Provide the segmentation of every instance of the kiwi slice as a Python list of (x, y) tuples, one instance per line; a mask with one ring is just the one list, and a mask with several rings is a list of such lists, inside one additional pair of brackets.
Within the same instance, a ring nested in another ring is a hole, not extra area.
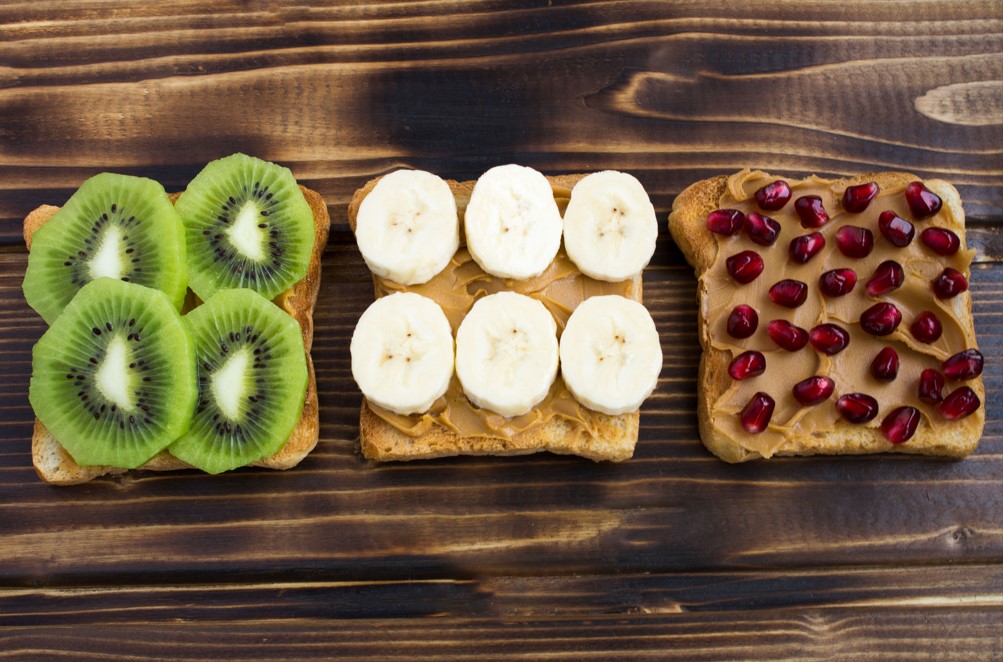
[(142, 285), (164, 291), (176, 308), (180, 310), (186, 291), (188, 278), (183, 224), (162, 186), (153, 180), (111, 173), (102, 173), (87, 180), (55, 215), (34, 233), (23, 289), (27, 303), (51, 324), (80, 288), (95, 278), (109, 277)]
[(29, 397), (36, 414), (78, 464), (134, 468), (140, 466), (182, 434), (189, 426), (197, 398), (194, 343), (182, 320), (164, 292), (110, 278), (99, 278), (83, 286), (36, 344), (33, 353)]
[(288, 314), (251, 289), (222, 290), (185, 316), (195, 341), (199, 397), (192, 426), (168, 449), (175, 457), (213, 474), (240, 467), (277, 452), (285, 443), (301, 415), (308, 378), (301, 328)]
[(306, 276), (314, 242), (313, 214), (290, 170), (272, 163), (238, 153), (209, 163), (193, 180), (177, 201), (176, 207), (186, 227), (191, 289), (204, 301), (222, 288), (251, 288), (270, 300)]

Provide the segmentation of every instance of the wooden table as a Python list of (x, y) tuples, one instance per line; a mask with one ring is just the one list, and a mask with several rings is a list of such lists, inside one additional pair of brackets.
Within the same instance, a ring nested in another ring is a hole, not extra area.
[[(1003, 100), (1003, 3), (997, 1), (676, 3), (446, 2), (285, 6), (276, 2), (167, 2), (126, 5), (87, 1), (0, 4), (0, 657), (310, 658), (485, 659), (1001, 659), (1003, 648)], [(37, 481), (28, 452), (33, 417), (27, 397), (32, 345), (45, 328), (20, 295), (26, 261), (20, 219), (39, 203), (61, 204), (85, 178), (103, 169), (148, 176), (177, 191), (209, 160), (239, 150), (288, 165), (302, 182), (324, 194), (335, 226), (324, 260), (314, 348), (321, 407), (321, 442), (309, 458), (289, 473), (247, 469), (220, 476), (139, 473), (58, 489)], [(548, 173), (620, 169), (636, 174), (652, 194), (664, 231), (645, 277), (645, 296), (662, 335), (665, 363), (658, 389), (645, 406), (635, 459), (616, 465), (546, 455), (374, 465), (358, 453), (358, 393), (349, 371), (348, 338), (372, 295), (368, 274), (345, 223), (351, 192), (371, 177), (405, 165), (464, 180), (506, 161), (527, 164)], [(976, 259), (971, 278), (976, 325), (986, 364), (988, 422), (977, 454), (959, 463), (895, 456), (793, 459), (729, 466), (708, 455), (696, 437), (696, 280), (663, 226), (674, 195), (692, 181), (749, 165), (794, 176), (901, 169), (954, 181), (964, 197)]]

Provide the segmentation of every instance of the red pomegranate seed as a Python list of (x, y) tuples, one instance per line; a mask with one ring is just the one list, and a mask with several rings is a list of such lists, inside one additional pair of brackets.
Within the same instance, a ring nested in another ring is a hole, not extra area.
[(772, 397), (763, 392), (756, 392), (739, 414), (742, 427), (750, 434), (756, 434), (760, 433), (766, 429), (775, 409), (775, 402)]
[(813, 195), (801, 196), (795, 200), (795, 210), (800, 219), (802, 227), (807, 228), (820, 228), (829, 222), (830, 218), (824, 207), (820, 196)]
[(913, 224), (897, 215), (892, 211), (885, 211), (880, 214), (878, 224), (882, 235), (892, 244), (897, 247), (905, 247), (911, 243), (915, 234), (915, 230)]
[(861, 328), (868, 333), (877, 336), (884, 336), (889, 335), (895, 331), (903, 319), (901, 313), (894, 304), (882, 302), (874, 305), (863, 312), (860, 317)]
[(778, 319), (769, 322), (767, 329), (769, 335), (774, 342), (781, 348), (791, 352), (802, 349), (807, 343), (809, 339), (809, 335), (806, 330), (792, 324), (786, 320)]
[(775, 211), (785, 207), (791, 196), (791, 190), (789, 185), (784, 181), (778, 180), (759, 189), (755, 192), (755, 197), (760, 208), (769, 211)]
[(909, 207), (915, 217), (919, 219), (926, 218), (935, 214), (941, 209), (942, 202), (940, 197), (928, 189), (925, 185), (918, 181), (915, 181), (907, 185), (905, 192), (906, 199)]
[(943, 401), (944, 376), (935, 369), (924, 369), (921, 373), (918, 388), (918, 396), (921, 401), (935, 405)]
[(776, 241), (781, 229), (780, 224), (775, 220), (767, 216), (759, 214), (755, 212), (751, 212), (747, 216), (743, 227), (748, 237), (755, 243), (765, 246), (770, 246)]
[(742, 380), (758, 376), (764, 373), (766, 368), (766, 360), (763, 354), (757, 351), (751, 350), (742, 353), (735, 357), (731, 362), (729, 366), (729, 375), (735, 380)]
[(896, 262), (892, 260), (887, 260), (878, 265), (873, 276), (866, 284), (866, 290), (867, 294), (873, 297), (877, 297), (882, 296), (897, 289), (903, 284), (905, 276), (902, 267)]
[(912, 334), (916, 340), (928, 344), (933, 343), (941, 337), (943, 329), (939, 318), (931, 311), (924, 311), (917, 316), (910, 328)]
[(859, 213), (865, 210), (878, 193), (879, 189), (878, 184), (874, 182), (867, 183), (849, 187), (844, 191), (843, 200), (843, 208), (850, 213)]
[(723, 235), (729, 236), (737, 234), (742, 228), (745, 222), (745, 216), (741, 211), (733, 209), (719, 209), (711, 212), (708, 216), (706, 221), (708, 229), (712, 232)]
[(841, 351), (846, 348), (850, 341), (850, 337), (848, 332), (840, 326), (830, 323), (826, 323), (815, 326), (809, 333), (809, 339), (813, 347), (818, 351), (827, 355), (833, 355)]
[(831, 297), (837, 297), (845, 295), (853, 290), (857, 281), (857, 277), (854, 271), (850, 269), (842, 268), (844, 269), (836, 269), (825, 272), (820, 276), (819, 282), (819, 286), (824, 295)]
[(735, 307), (729, 316), (727, 323), (727, 331), (730, 336), (741, 339), (747, 338), (753, 335), (758, 327), (758, 314), (756, 310), (750, 306), (742, 304)]
[(792, 260), (800, 264), (805, 264), (825, 247), (825, 238), (819, 231), (805, 235), (796, 237), (792, 239), (789, 245), (789, 255)]
[(836, 403), (836, 407), (840, 414), (848, 421), (852, 423), (859, 424), (865, 423), (875, 418), (878, 413), (878, 402), (872, 397), (863, 393), (851, 393), (841, 396)]
[(919, 410), (910, 406), (903, 406), (895, 409), (884, 418), (881, 425), (882, 432), (885, 438), (893, 444), (900, 444), (910, 440), (915, 433), (921, 418)]
[(954, 254), (960, 249), (960, 238), (953, 231), (943, 228), (939, 228), (931, 227), (924, 230), (921, 234), (921, 240), (925, 245), (938, 254), (945, 256), (949, 256)]
[(876, 356), (872, 362), (870, 368), (870, 372), (876, 379), (889, 382), (894, 380), (897, 376), (899, 368), (899, 357), (895, 349), (889, 346), (882, 349)]
[(969, 349), (958, 353), (945, 360), (941, 367), (948, 380), (957, 381), (972, 379), (982, 374), (984, 362), (984, 356), (976, 349)]
[(964, 292), (968, 289), (968, 283), (964, 275), (952, 268), (946, 267), (940, 275), (932, 281), (932, 286), (937, 298), (944, 300), (952, 298)]
[(813, 376), (799, 382), (792, 387), (792, 393), (797, 401), (804, 406), (813, 406), (829, 398), (832, 394), (836, 385), (833, 380), (827, 377), (821, 376)]
[(773, 302), (779, 305), (789, 308), (796, 308), (802, 305), (806, 301), (808, 292), (808, 287), (806, 283), (792, 279), (783, 279), (772, 286), (769, 291), (769, 295)]
[(957, 420), (968, 416), (975, 412), (981, 404), (979, 397), (970, 387), (964, 386), (951, 392), (944, 400), (939, 409), (944, 417), (950, 420)]
[(851, 225), (847, 225), (840, 228), (836, 233), (837, 246), (842, 254), (848, 257), (855, 258), (863, 258), (870, 254), (873, 248), (873, 234), (869, 229)]
[(727, 270), (734, 280), (742, 284), (747, 284), (755, 280), (762, 272), (764, 268), (764, 263), (762, 258), (756, 253), (750, 250), (746, 250), (727, 258), (726, 263)]

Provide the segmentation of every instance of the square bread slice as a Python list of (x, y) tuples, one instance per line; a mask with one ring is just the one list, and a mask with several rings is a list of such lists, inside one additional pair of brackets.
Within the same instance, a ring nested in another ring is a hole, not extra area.
[[(376, 407), (363, 398), (360, 419), (361, 448), (365, 457), (378, 461), (396, 461), (437, 458), (460, 455), (516, 455), (547, 451), (558, 454), (572, 454), (598, 461), (622, 461), (632, 456), (638, 438), (640, 411), (613, 416), (581, 408), (581, 414), (589, 421), (586, 426), (559, 415), (544, 417), (540, 422), (514, 434), (502, 436), (464, 435), (422, 415), (407, 417), (417, 433), (409, 434), (387, 421), (389, 412), (380, 417)], [(444, 305), (443, 297), (436, 294), (434, 286), (407, 286), (386, 282), (373, 275), (376, 298), (397, 290), (416, 291)], [(449, 180), (448, 184), (455, 197), (461, 224), (461, 247), (456, 256), (465, 254), (462, 225), (464, 213), (475, 181), (458, 182)], [(565, 175), (548, 178), (562, 213), (575, 183), (585, 175)], [(349, 223), (354, 232), (360, 204), (379, 181), (377, 177), (355, 192), (348, 210)], [(620, 293), (640, 303), (642, 295), (642, 278), (640, 274), (620, 285)], [(570, 295), (574, 300), (561, 300), (569, 312), (585, 298), (579, 294)], [(465, 398), (453, 375), (454, 383), (445, 397)], [(474, 302), (471, 297), (464, 308), (451, 319), (455, 332), (458, 321)], [(471, 262), (468, 266), (487, 279), (492, 279)], [(576, 268), (570, 276), (585, 278)], [(557, 320), (561, 329), (567, 318)], [(540, 412), (538, 406), (531, 414)]]
[[(304, 342), (308, 372), (308, 382), (305, 402), (301, 417), (283, 447), (273, 455), (255, 462), (251, 465), (273, 469), (287, 469), (295, 466), (312, 451), (318, 441), (319, 431), (319, 417), (316, 380), (310, 353), (313, 339), (313, 315), (320, 284), (321, 255), (327, 242), (330, 225), (330, 219), (324, 199), (316, 192), (301, 186), (300, 187), (314, 215), (315, 241), (307, 275), (292, 287), (278, 296), (274, 302), (293, 317), (300, 325)], [(103, 475), (122, 474), (129, 470), (106, 466), (79, 465), (42, 423), (36, 418), (32, 438), (32, 460), (37, 473), (43, 481), (56, 485), (69, 485), (83, 483)], [(43, 205), (30, 212), (24, 221), (24, 239), (30, 251), (33, 233), (59, 210), (57, 206)], [(163, 450), (138, 469), (149, 471), (171, 471), (192, 467)], [(186, 312), (199, 303), (190, 290), (184, 306)], [(172, 203), (181, 194), (177, 193), (170, 196)]]
[[(969, 278), (973, 251), (965, 250), (965, 218), (959, 194), (947, 181), (929, 180), (923, 183), (944, 201), (940, 212), (923, 220), (912, 216), (903, 190), (918, 177), (902, 172), (873, 173), (839, 180), (784, 178), (747, 169), (730, 176), (719, 176), (692, 184), (675, 199), (668, 228), (698, 276), (699, 338), (703, 351), (699, 374), (698, 415), (702, 443), (717, 456), (730, 463), (775, 456), (893, 452), (959, 457), (971, 454), (981, 437), (985, 416), (984, 404), (966, 418), (949, 422), (936, 407), (918, 399), (919, 375), (924, 368), (941, 369), (942, 362), (959, 351), (977, 348), (968, 290), (944, 302), (935, 297), (930, 283), (945, 266), (952, 266)], [(781, 318), (808, 330), (822, 323), (835, 323), (850, 333), (847, 349), (831, 356), (816, 351), (811, 344), (791, 353), (782, 349), (767, 334), (768, 322)], [(707, 215), (718, 208), (766, 214), (780, 223), (780, 236), (772, 246), (756, 245), (743, 230), (730, 237), (709, 232)], [(902, 323), (890, 336), (878, 337), (861, 331), (860, 312), (881, 301), (892, 301), (902, 310)], [(903, 443), (891, 444), (880, 430), (884, 417), (899, 406), (914, 406), (922, 415), (915, 435)], [(749, 434), (740, 423), (741, 410), (755, 392), (767, 392), (777, 404), (769, 427), (763, 433)], [(873, 396), (880, 404), (878, 415), (862, 425), (842, 419), (834, 404), (841, 395), (860, 392)], [(835, 231), (847, 224), (869, 229), (873, 237), (873, 252), (865, 258), (848, 258), (838, 249)], [(899, 289), (880, 296), (868, 296), (865, 285), (882, 260), (897, 260), (904, 268), (905, 280)], [(814, 406), (801, 406), (792, 393), (793, 384), (816, 374), (833, 377), (836, 389), (830, 398)], [(743, 286), (730, 277), (725, 259), (747, 249), (761, 254), (766, 265), (761, 277)], [(916, 236), (906, 248), (895, 247), (881, 234), (877, 217), (887, 209), (913, 222)], [(853, 291), (839, 298), (824, 296), (818, 287), (821, 272), (837, 268), (854, 268), (859, 281)], [(769, 296), (771, 285), (786, 277), (808, 284), (806, 303), (794, 309), (778, 306)], [(736, 304), (749, 304), (758, 311), (759, 329), (747, 339), (735, 339), (727, 333), (727, 319)], [(794, 207), (796, 198), (818, 194), (832, 220), (819, 229), (804, 229)], [(919, 233), (933, 226), (950, 229), (961, 239), (961, 249), (953, 256), (941, 257), (925, 246)], [(796, 264), (787, 256), (792, 238), (818, 230), (827, 240), (821, 252), (804, 264)], [(767, 366), (764, 374), (737, 382), (731, 378), (728, 366), (740, 352), (762, 351)], [(895, 347), (902, 363), (894, 382), (881, 382), (870, 374), (870, 363), (883, 346)], [(755, 200), (756, 190), (779, 179), (787, 182), (792, 190), (789, 202), (777, 211), (764, 211)], [(876, 182), (881, 190), (864, 211), (853, 214), (843, 208), (842, 197), (847, 186)], [(943, 323), (943, 336), (932, 344), (920, 343), (909, 330), (917, 314), (931, 309)], [(968, 385), (985, 402), (982, 376), (963, 382), (948, 381), (943, 394)]]

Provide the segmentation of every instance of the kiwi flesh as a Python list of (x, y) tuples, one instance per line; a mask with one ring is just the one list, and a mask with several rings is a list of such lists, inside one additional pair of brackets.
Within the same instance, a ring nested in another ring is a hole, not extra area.
[(313, 214), (290, 169), (239, 153), (209, 163), (191, 182), (175, 203), (186, 229), (191, 289), (204, 301), (221, 289), (251, 288), (270, 300), (306, 276), (314, 242)]
[(95, 278), (110, 277), (160, 290), (166, 293), (174, 307), (180, 310), (186, 292), (188, 279), (184, 230), (181, 220), (162, 186), (154, 180), (112, 173), (103, 173), (86, 180), (57, 213), (34, 233), (23, 288), (25, 299), (50, 325), (80, 288)]
[(33, 348), (29, 399), (38, 417), (78, 464), (137, 468), (176, 439), (189, 426), (197, 398), (194, 342), (181, 317), (163, 292), (112, 278), (98, 278), (83, 286)]
[(275, 305), (250, 289), (220, 290), (185, 316), (195, 342), (199, 397), (191, 428), (168, 448), (172, 455), (211, 474), (238, 468), (275, 453), (286, 443), (302, 413), (308, 378), (303, 340), (299, 323)]

